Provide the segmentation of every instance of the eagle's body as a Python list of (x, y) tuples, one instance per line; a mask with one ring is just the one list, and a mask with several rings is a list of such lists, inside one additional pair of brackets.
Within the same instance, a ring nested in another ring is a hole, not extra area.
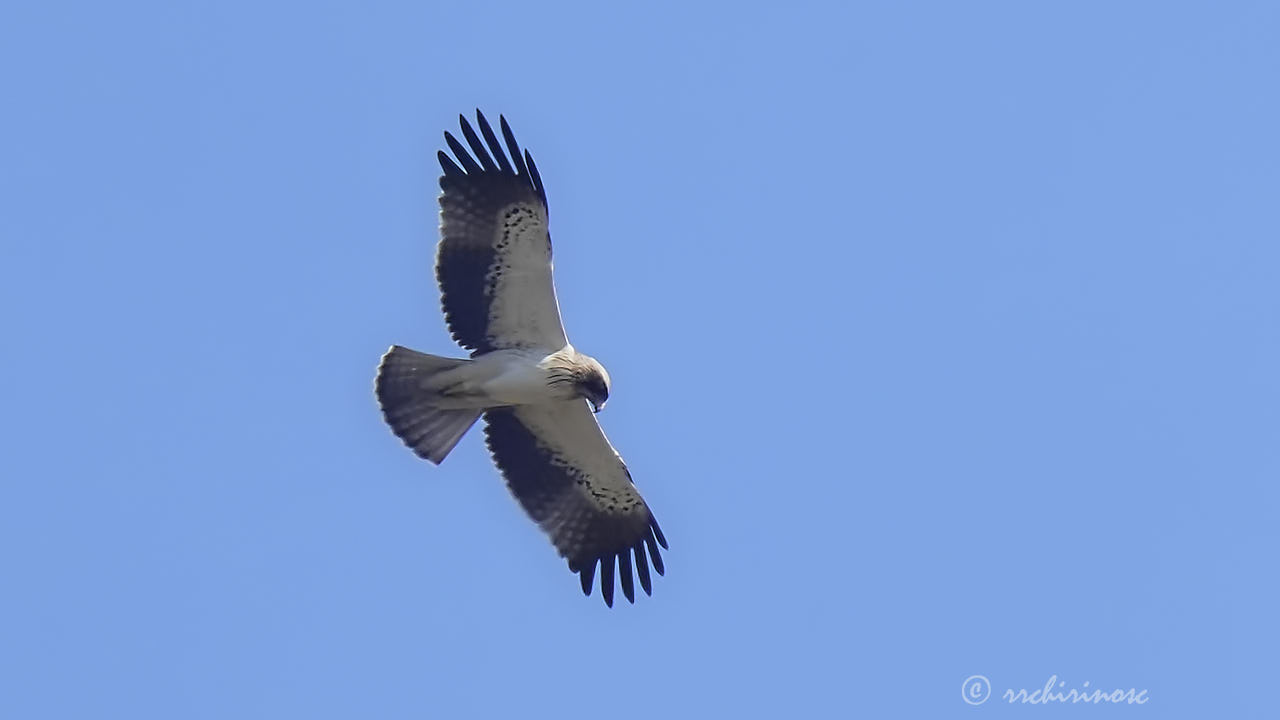
[(521, 152), (504, 118), (501, 127), (510, 161), (483, 115), (477, 113), (484, 144), (464, 118), (459, 119), (471, 153), (448, 132), (444, 135), (458, 162), (441, 152), (441, 234), (436, 269), (446, 320), (456, 342), (473, 353), (470, 359), (449, 359), (394, 346), (382, 358), (375, 389), (384, 417), (396, 435), (422, 457), (439, 464), (480, 416), (485, 416), (488, 445), (513, 494), (528, 513), (547, 532), (572, 571), (580, 574), (584, 592), (590, 594), (597, 563), (600, 567), (602, 596), (612, 606), (615, 564), (625, 597), (634, 601), (632, 558), (644, 592), (651, 592), (649, 564), (661, 575), (664, 566), (658, 548), (667, 544), (650, 511), (634, 487), (628, 470), (594, 419), (609, 397), (610, 378), (598, 361), (578, 351), (567, 341), (554, 291), (545, 191), (531, 156)]
[(578, 399), (573, 387), (567, 384), (552, 384), (556, 367), (572, 366), (577, 360), (575, 351), (569, 345), (557, 350), (541, 348), (498, 350), (477, 356), (469, 362), (462, 362), (427, 379), (422, 388), (439, 393), (439, 399), (434, 406), (443, 409), (485, 409), (501, 406), (529, 405)]

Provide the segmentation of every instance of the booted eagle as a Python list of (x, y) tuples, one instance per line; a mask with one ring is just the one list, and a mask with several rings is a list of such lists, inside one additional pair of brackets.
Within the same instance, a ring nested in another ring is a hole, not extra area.
[(659, 549), (668, 547), (655, 518), (633, 484), (629, 470), (603, 433), (594, 415), (604, 408), (610, 389), (610, 377), (600, 363), (570, 345), (561, 321), (553, 280), (546, 194), (532, 155), (520, 149), (504, 117), (499, 120), (507, 154), (484, 116), (476, 111), (480, 136), (462, 115), (460, 119), (465, 146), (448, 132), (443, 135), (454, 156), (439, 151), (441, 231), (435, 268), (446, 322), (456, 343), (471, 352), (470, 359), (450, 359), (394, 346), (381, 358), (374, 389), (384, 417), (394, 434), (418, 455), (439, 465), (482, 414), (488, 448), (514, 497), (547, 534), (589, 596), (599, 564), (601, 594), (607, 606), (613, 605), (615, 569), (626, 599), (634, 603), (633, 565), (644, 593), (651, 594), (650, 562), (660, 576), (665, 571)]

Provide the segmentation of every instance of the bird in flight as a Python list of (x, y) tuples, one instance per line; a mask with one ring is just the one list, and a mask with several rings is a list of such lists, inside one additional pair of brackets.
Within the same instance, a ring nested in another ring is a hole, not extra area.
[(546, 192), (531, 154), (520, 149), (504, 117), (499, 125), (508, 155), (485, 117), (477, 110), (479, 136), (464, 116), (458, 116), (466, 147), (448, 131), (443, 135), (454, 157), (439, 151), (441, 234), (435, 267), (446, 322), (454, 340), (472, 355), (466, 359), (445, 358), (394, 345), (381, 357), (374, 388), (383, 415), (394, 434), (419, 456), (439, 465), (473, 424), (483, 415), (487, 445), (513, 496), (550, 539), (590, 596), (598, 564), (601, 593), (606, 604), (613, 607), (615, 570), (627, 601), (635, 602), (633, 567), (645, 594), (651, 594), (650, 563), (660, 576), (665, 571), (659, 548), (668, 545), (654, 517), (634, 485), (628, 469), (595, 419), (610, 395), (610, 377), (601, 364), (568, 343), (554, 290)]

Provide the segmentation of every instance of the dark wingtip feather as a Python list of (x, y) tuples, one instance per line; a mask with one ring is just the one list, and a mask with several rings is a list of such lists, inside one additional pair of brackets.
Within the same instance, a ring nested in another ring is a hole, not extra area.
[(442, 170), (446, 176), (460, 176), (464, 174), (462, 170), (445, 152), (441, 150), (437, 154)]
[(651, 581), (651, 577), (649, 571), (648, 561), (645, 553), (643, 540), (637, 542), (633, 549), (635, 558), (635, 564), (641, 587), (647, 595), (651, 596), (652, 592)]
[(447, 143), (457, 159), (468, 174), (481, 172), (481, 168), (466, 150), (462, 144), (450, 133), (446, 131), (444, 134)]
[(664, 575), (665, 571), (664, 564), (660, 553), (651, 527), (649, 532), (645, 538), (645, 542), (648, 548), (651, 560), (654, 568), (659, 575)]
[(464, 116), (459, 115), (460, 126), (464, 136), (474, 155), (483, 167), (486, 172), (497, 172), (498, 168), (470, 124)]
[(619, 576), (623, 592), (629, 603), (634, 604), (635, 598), (631, 559), (630, 553), (625, 550), (617, 554), (619, 569)]
[(529, 150), (525, 150), (525, 162), (529, 167), (529, 176), (534, 182), (534, 189), (543, 200), (543, 205), (547, 204), (547, 191), (543, 186), (543, 176), (538, 175), (538, 165), (534, 164), (534, 156), (529, 154)]
[(601, 558), (600, 565), (601, 571), (600, 578), (602, 594), (605, 602), (608, 607), (613, 607), (614, 589), (614, 565), (612, 557)]
[(493, 156), (502, 172), (507, 173), (513, 173), (514, 171), (511, 164), (501, 146), (492, 128), (483, 114), (477, 108), (476, 113), (481, 133), (489, 146)]
[(650, 524), (655, 534), (658, 541), (664, 549), (669, 549), (668, 544), (656, 520), (651, 517), (650, 520)]
[(584, 568), (579, 568), (581, 586), (585, 596), (590, 596), (593, 584), (595, 572), (595, 564), (594, 560), (591, 564)]
[(509, 126), (504, 116), (500, 115), (500, 128), (508, 148), (517, 173), (521, 175), (527, 175), (528, 171), (519, 147)]

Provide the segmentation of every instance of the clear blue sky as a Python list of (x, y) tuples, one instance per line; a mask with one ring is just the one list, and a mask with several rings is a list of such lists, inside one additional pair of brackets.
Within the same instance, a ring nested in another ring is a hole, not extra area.
[[(752, 717), (1274, 716), (1280, 441), (1280, 10), (1274, 3), (805, 3), (550, 7), (542, 3), (18, 3), (0, 9), (0, 211), (4, 452), (0, 457), (0, 712), (5, 718), (706, 717), (721, 711)], [(509, 496), (474, 431), (438, 469), (414, 457), (384, 427), (370, 391), (377, 358), (392, 343), (451, 354), (432, 277), (440, 135), (477, 107), (506, 117), (537, 159), (549, 193), (560, 296), (571, 340), (610, 368), (615, 392), (601, 419), (672, 542), (652, 597), (612, 609), (589, 597)], [(997, 693), (1046, 683), (1147, 689), (1148, 705), (1122, 708), (966, 706), (960, 685), (980, 673)]]

